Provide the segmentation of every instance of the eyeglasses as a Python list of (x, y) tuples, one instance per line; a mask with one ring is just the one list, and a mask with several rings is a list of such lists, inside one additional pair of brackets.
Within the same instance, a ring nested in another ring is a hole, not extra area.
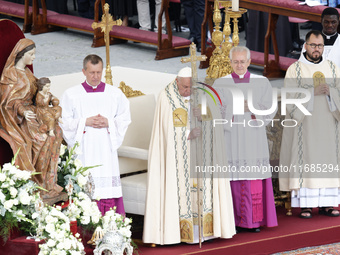
[(313, 44), (315, 43), (310, 44), (306, 43), (308, 45), (313, 49), (316, 49), (314, 48), (318, 47), (318, 49), (322, 49), (324, 46), (324, 44)]
[(235, 60), (230, 62), (234, 63), (232, 64), (238, 65), (239, 64), (243, 65), (247, 63), (249, 61), (247, 60), (243, 60), (239, 61)]

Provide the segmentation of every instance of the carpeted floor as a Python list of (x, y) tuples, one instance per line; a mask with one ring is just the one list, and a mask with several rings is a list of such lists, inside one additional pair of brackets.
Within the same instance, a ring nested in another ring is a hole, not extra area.
[[(298, 217), (300, 210), (293, 209), (293, 216), (286, 216), (285, 211), (283, 207), (277, 207), (277, 214), (279, 225), (273, 228), (262, 228), (261, 232), (256, 234), (247, 232), (243, 232), (236, 235), (230, 239), (216, 239), (209, 242), (204, 242), (201, 249), (196, 245), (189, 245), (184, 243), (173, 245), (158, 246), (154, 248), (140, 244), (138, 246), (140, 255), (152, 255), (156, 254), (169, 255), (186, 255), (193, 254), (216, 255), (234, 254), (247, 255), (255, 255), (274, 254), (280, 252), (287, 252), (288, 255), (290, 250), (300, 249), (303, 247), (311, 247), (319, 245), (327, 245), (331, 243), (336, 243), (340, 242), (340, 217), (336, 218), (328, 217), (319, 214), (314, 210), (312, 219), (302, 219)], [(316, 252), (308, 251), (300, 254), (316, 254), (329, 255), (340, 254), (340, 245), (334, 248), (334, 252)], [(134, 234), (140, 234), (133, 238), (140, 238), (142, 234), (141, 229), (142, 221), (136, 220), (137, 228), (133, 225), (133, 230)]]
[(273, 255), (308, 255), (312, 254), (323, 255), (336, 255), (340, 254), (340, 243), (336, 243), (332, 244), (324, 245), (320, 246), (308, 247), (295, 250), (278, 253), (272, 254)]

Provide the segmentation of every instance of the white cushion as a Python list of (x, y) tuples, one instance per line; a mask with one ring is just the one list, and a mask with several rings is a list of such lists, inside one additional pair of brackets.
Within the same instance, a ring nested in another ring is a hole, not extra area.
[(121, 157), (133, 158), (135, 159), (148, 160), (148, 150), (129, 146), (121, 146), (118, 150), (118, 156)]
[(147, 173), (141, 173), (143, 174), (138, 174), (121, 178), (123, 197), (125, 212), (140, 215), (144, 215), (145, 211), (146, 192), (147, 180)]

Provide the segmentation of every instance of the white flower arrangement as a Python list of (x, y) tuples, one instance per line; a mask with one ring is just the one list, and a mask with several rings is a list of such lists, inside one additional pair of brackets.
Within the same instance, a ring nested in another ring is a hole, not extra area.
[(61, 212), (61, 207), (59, 206), (54, 207), (50, 206), (46, 206), (48, 207), (43, 207), (39, 213), (35, 215), (37, 224), (37, 234), (39, 238), (46, 239), (46, 243), (39, 245), (40, 250), (39, 255), (61, 254), (70, 255), (81, 255), (85, 254), (83, 245), (79, 237), (78, 232), (75, 237), (70, 231), (70, 220), (65, 214)]
[(124, 217), (124, 216), (115, 212), (116, 208), (114, 207), (115, 208), (108, 210), (102, 218), (102, 225), (104, 236), (106, 232), (113, 231), (118, 231), (124, 238), (124, 242), (129, 243), (131, 243), (131, 227), (132, 219)]
[(1, 229), (0, 233), (6, 240), (6, 235), (9, 235), (7, 229), (3, 229), (11, 222), (15, 221), (19, 222), (24, 221), (28, 222), (33, 223), (31, 215), (35, 212), (35, 205), (40, 199), (38, 189), (43, 189), (34, 182), (30, 180), (31, 176), (37, 174), (32, 172), (18, 169), (18, 167), (14, 165), (15, 156), (11, 163), (4, 164), (2, 168), (0, 166), (0, 213)]
[(123, 236), (126, 243), (131, 243), (131, 224), (132, 220), (121, 215), (115, 212), (115, 208), (108, 211), (103, 218), (96, 202), (92, 200), (86, 192), (85, 186), (88, 186), (89, 167), (82, 167), (81, 162), (76, 159), (76, 150), (77, 144), (69, 150), (64, 146), (61, 147), (62, 154), (59, 161), (58, 168), (58, 184), (61, 179), (64, 188), (69, 184), (73, 201), (63, 212), (60, 206), (51, 207), (43, 204), (38, 189), (44, 190), (31, 180), (32, 175), (40, 174), (18, 169), (14, 164), (15, 156), (11, 163), (4, 164), (2, 168), (0, 166), (0, 234), (5, 241), (9, 236), (10, 230), (14, 227), (18, 227), (18, 223), (27, 222), (30, 233), (35, 233), (34, 240), (46, 239), (46, 243), (39, 245), (40, 249), (39, 255), (51, 254), (66, 255), (80, 255), (85, 254), (83, 245), (79, 237), (79, 232), (74, 237), (70, 230), (70, 220), (76, 220), (83, 225), (87, 225), (102, 226), (104, 234), (110, 231), (117, 231)]
[(100, 211), (99, 210), (96, 202), (91, 201), (91, 199), (88, 195), (83, 192), (80, 192), (73, 197), (72, 198), (72, 202), (67, 208), (64, 213), (71, 219), (76, 219), (83, 225), (87, 225), (91, 223), (95, 225), (99, 223), (101, 216), (102, 216)]

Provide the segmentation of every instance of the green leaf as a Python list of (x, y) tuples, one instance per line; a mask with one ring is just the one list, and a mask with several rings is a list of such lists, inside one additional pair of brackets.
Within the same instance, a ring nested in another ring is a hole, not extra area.
[(43, 188), (44, 187), (37, 186), (37, 189), (48, 192), (49, 191)]
[(15, 160), (17, 157), (19, 153), (20, 149), (20, 147), (12, 159), (11, 164), (14, 165), (15, 164)]
[(32, 172), (31, 174), (32, 176), (35, 175), (42, 174), (42, 172)]

